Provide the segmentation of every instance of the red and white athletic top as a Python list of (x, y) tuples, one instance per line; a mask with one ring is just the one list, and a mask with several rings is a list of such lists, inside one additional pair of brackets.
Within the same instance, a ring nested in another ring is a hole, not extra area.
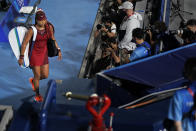
[[(46, 30), (47, 29), (42, 30), (38, 30), (37, 28), (37, 34), (36, 39), (34, 43), (30, 60), (30, 64), (31, 68), (33, 66), (41, 66), (49, 63), (48, 59), (48, 55), (47, 44), (48, 36)], [(29, 52), (30, 52), (32, 47), (31, 46), (33, 45), (30, 45)]]

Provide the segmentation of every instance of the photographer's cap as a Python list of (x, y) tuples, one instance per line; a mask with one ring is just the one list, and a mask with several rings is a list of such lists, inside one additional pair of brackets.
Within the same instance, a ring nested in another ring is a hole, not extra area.
[(133, 4), (131, 2), (127, 1), (125, 2), (123, 2), (121, 6), (117, 7), (120, 9), (133, 9)]

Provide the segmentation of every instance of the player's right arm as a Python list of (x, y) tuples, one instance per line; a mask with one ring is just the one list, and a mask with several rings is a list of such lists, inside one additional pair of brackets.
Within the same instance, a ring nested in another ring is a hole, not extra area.
[(32, 37), (33, 35), (33, 30), (34, 29), (30, 28), (25, 35), (24, 39), (22, 43), (20, 54), (20, 59), (18, 61), (19, 65), (22, 65), (24, 61), (23, 59), (25, 50), (28, 43)]

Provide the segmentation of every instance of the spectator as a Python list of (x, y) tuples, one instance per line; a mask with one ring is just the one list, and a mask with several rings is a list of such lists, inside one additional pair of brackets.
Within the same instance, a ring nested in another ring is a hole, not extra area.
[(131, 42), (132, 38), (132, 30), (136, 28), (139, 28), (140, 26), (140, 20), (142, 20), (142, 16), (139, 14), (133, 11), (133, 4), (131, 2), (127, 1), (125, 2), (120, 6), (119, 5), (119, 9), (123, 9), (126, 13), (126, 15), (122, 22), (120, 26), (119, 37), (119, 45), (118, 45), (120, 49), (124, 49), (124, 48), (128, 50), (129, 51), (134, 50), (136, 47), (135, 43)]
[(196, 131), (196, 101), (195, 97), (196, 87), (196, 58), (189, 58), (185, 63), (184, 68), (184, 72), (183, 74), (185, 79), (189, 80), (190, 82), (189, 86), (185, 89), (178, 90), (174, 95), (170, 102), (168, 117), (169, 119), (174, 121), (174, 125), (173, 125), (176, 131)]
[(145, 57), (149, 56), (151, 53), (151, 47), (149, 43), (145, 41), (144, 40), (144, 32), (141, 28), (137, 28), (133, 30), (132, 36), (134, 40), (136, 43), (137, 48), (134, 50), (129, 59), (131, 60), (129, 61), (132, 61)]

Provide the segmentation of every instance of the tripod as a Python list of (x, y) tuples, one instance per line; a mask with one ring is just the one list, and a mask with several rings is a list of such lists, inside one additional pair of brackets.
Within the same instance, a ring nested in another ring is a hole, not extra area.
[(194, 15), (192, 14), (194, 13), (186, 11), (181, 9), (182, 5), (181, 7), (180, 0), (177, 0), (176, 4), (175, 2), (174, 4), (174, 0), (171, 1), (172, 7), (171, 5), (171, 10), (173, 13), (174, 14), (169, 17), (172, 17), (179, 16), (181, 20), (181, 24), (180, 27), (182, 27), (186, 24), (187, 20), (183, 17), (184, 12), (185, 13), (190, 15)]

